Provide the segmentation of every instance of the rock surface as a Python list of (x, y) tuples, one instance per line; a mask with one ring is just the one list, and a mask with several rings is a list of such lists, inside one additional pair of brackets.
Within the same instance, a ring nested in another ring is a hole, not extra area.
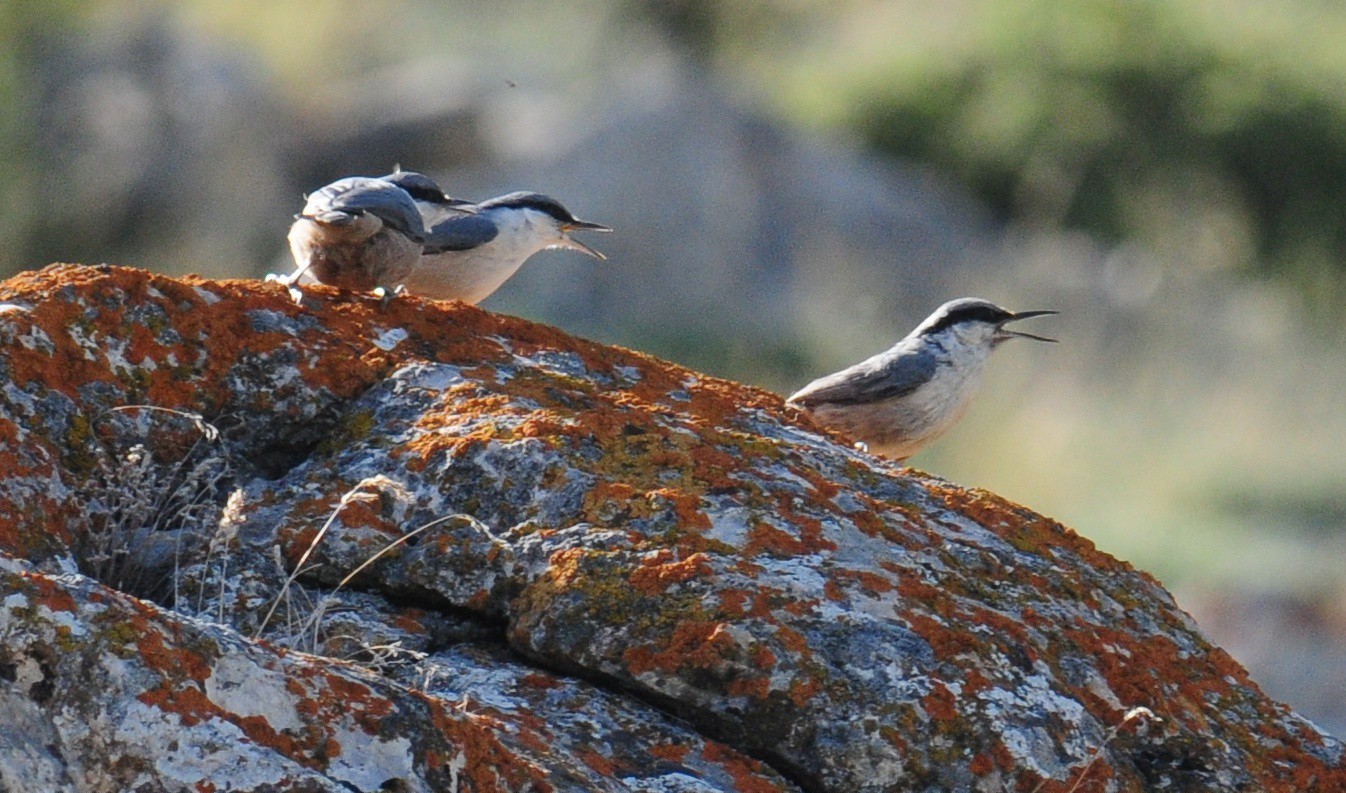
[(313, 286), (299, 308), (276, 285), (158, 277), (130, 269), (57, 265), (0, 286), (0, 585), (0, 791), (352, 790), (933, 791), (1346, 790), (1344, 747), (1262, 693), (1224, 652), (1209, 645), (1159, 584), (1059, 525), (1012, 503), (855, 452), (784, 407), (776, 396), (472, 307), (398, 298), (385, 311), (376, 300)]

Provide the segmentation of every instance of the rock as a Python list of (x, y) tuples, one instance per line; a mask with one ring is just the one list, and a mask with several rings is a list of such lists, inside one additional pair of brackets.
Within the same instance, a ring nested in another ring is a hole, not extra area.
[(155, 276), (134, 270), (60, 265), (4, 283), (0, 319), (0, 462), (10, 472), (0, 487), (0, 788), (7, 790), (201, 790), (1084, 791), (1346, 790), (1343, 745), (1263, 694), (1233, 660), (1208, 644), (1160, 585), (1056, 523), (996, 497), (854, 452), (767, 393), (472, 307), (400, 297), (384, 310), (375, 299), (314, 286), (300, 308), (277, 285)]

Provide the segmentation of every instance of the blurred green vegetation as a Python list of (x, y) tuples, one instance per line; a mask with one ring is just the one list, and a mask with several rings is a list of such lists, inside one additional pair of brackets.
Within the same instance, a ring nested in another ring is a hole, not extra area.
[(1005, 218), (1046, 230), (1079, 229), (1111, 242), (1140, 242), (1180, 265), (1288, 279), (1316, 305), (1336, 309), (1346, 302), (1339, 274), (1346, 265), (1346, 90), (1346, 5), (1312, 0), (1268, 4), (1247, 0), (786, 0), (603, 0), (583, 7), (546, 0), (510, 0), (483, 14), (465, 5), (404, 0), (362, 8), (336, 2), (150, 2), (133, 7), (104, 0), (16, 1), (0, 5), (0, 97), (8, 110), (0, 122), (0, 241), (14, 243), (32, 224), (23, 197), (38, 168), (30, 161), (33, 97), (24, 84), (44, 39), (117, 27), (117, 20), (171, 13), (183, 24), (250, 51), (296, 106), (327, 101), (322, 85), (412, 57), (446, 53), (471, 57), (493, 47), (524, 70), (582, 73), (643, 29), (659, 32), (680, 54), (717, 72), (729, 89), (768, 101), (801, 125), (852, 137), (879, 151), (932, 165), (958, 179)]
[(33, 181), (39, 177), (40, 165), (33, 160), (34, 140), (33, 112), (36, 100), (30, 84), (33, 64), (39, 56), (38, 50), (46, 37), (69, 26), (82, 4), (76, 0), (11, 0), (0, 4), (0, 106), (5, 109), (0, 114), (0, 250), (13, 250), (25, 240), (37, 209), (31, 200)]
[[(788, 62), (742, 51), (762, 71), (784, 67), (792, 77), (775, 85), (775, 97), (794, 117), (814, 126), (848, 129), (879, 150), (933, 164), (962, 181), (1004, 217), (1042, 228), (1079, 228), (1108, 241), (1137, 241), (1196, 267), (1224, 267), (1292, 279), (1315, 303), (1338, 308), (1344, 295), (1337, 276), (1346, 265), (1346, 51), (1346, 5), (1305, 0), (1268, 4), (1234, 0), (984, 0), (943, 4), (924, 2), (848, 3), (814, 37), (814, 46), (788, 54)], [(797, 12), (801, 3), (780, 1)]]

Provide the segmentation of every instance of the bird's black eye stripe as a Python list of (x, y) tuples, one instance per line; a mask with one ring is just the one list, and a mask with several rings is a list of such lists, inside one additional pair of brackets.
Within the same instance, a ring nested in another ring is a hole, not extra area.
[(1003, 322), (1013, 316), (1011, 312), (989, 305), (974, 305), (960, 307), (951, 311), (925, 330), (926, 334), (936, 333), (959, 323), (970, 321), (980, 321), (990, 324), (997, 324)]
[(447, 201), (447, 196), (437, 184), (430, 178), (420, 173), (408, 171), (398, 171), (390, 175), (383, 177), (383, 180), (398, 186), (416, 200), (434, 203), (442, 203)]
[(446, 197), (443, 192), (437, 189), (425, 186), (415, 185), (402, 185), (402, 189), (410, 195), (413, 199), (433, 203), (440, 203), (446, 201)]
[(560, 202), (553, 198), (544, 194), (520, 192), (513, 193), (483, 202), (479, 206), (484, 209), (489, 208), (531, 209), (548, 215), (559, 222), (572, 222), (576, 219)]

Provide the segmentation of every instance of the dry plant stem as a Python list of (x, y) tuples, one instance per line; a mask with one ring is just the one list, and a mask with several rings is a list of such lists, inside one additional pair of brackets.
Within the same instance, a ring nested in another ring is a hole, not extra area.
[(218, 429), (211, 424), (205, 421), (203, 416), (197, 413), (144, 404), (113, 407), (103, 412), (122, 412), (134, 410), (144, 410), (161, 412), (189, 419), (208, 441), (215, 441), (219, 435)]
[(236, 516), (243, 499), (243, 491), (235, 490), (229, 497), (209, 541), (205, 558), (202, 564), (203, 577), (198, 588), (198, 596), (193, 613), (199, 615), (202, 611), (206, 593), (212, 559), (218, 554), (219, 562), (219, 589), (217, 601), (217, 622), (224, 623), (224, 603), (225, 599), (229, 556), (226, 551), (230, 543), (236, 538), (238, 529)]
[[(335, 595), (361, 572), (390, 551), (422, 533), (430, 529), (454, 520), (462, 520), (480, 531), (496, 544), (505, 545), (503, 541), (496, 537), (481, 521), (470, 515), (463, 513), (455, 513), (429, 521), (391, 542), (372, 555), (344, 577), (332, 591), (320, 600), (302, 629), (303, 635), (312, 632), (311, 647), (316, 648), (321, 644), (321, 625), (333, 602)], [(368, 652), (380, 649), (392, 649), (391, 648), (365, 647)]]
[[(471, 515), (455, 513), (432, 520), (397, 538), (367, 558), (340, 581), (332, 591), (314, 601), (296, 583), (299, 578), (318, 566), (307, 563), (346, 505), (358, 499), (371, 497), (364, 491), (373, 489), (404, 493), (405, 489), (392, 480), (380, 475), (366, 478), (345, 493), (303, 552), (252, 635), (253, 640), (261, 637), (284, 604), (285, 608), (284, 634), (279, 640), (288, 647), (305, 652), (318, 652), (323, 645), (323, 624), (337, 603), (335, 595), (368, 567), (394, 549), (429, 530), (456, 520), (465, 522), (485, 536), (494, 544), (507, 547), (488, 527)], [(365, 645), (355, 636), (347, 636), (368, 659), (367, 665), (377, 670), (404, 655), (417, 656), (416, 652), (402, 648), (399, 641), (389, 644)], [(285, 566), (279, 547), (273, 547), (274, 561), (283, 574)], [(305, 602), (295, 602), (296, 595)], [(328, 640), (344, 638), (336, 635)]]
[[(107, 409), (93, 418), (95, 422), (111, 412), (146, 411), (165, 413), (190, 420), (201, 435), (165, 476), (155, 464), (152, 452), (138, 444), (122, 455), (103, 449), (107, 456), (98, 463), (103, 483), (86, 495), (91, 503), (99, 505), (100, 522), (90, 526), (84, 545), (82, 565), (86, 572), (115, 587), (143, 597), (171, 596), (174, 609), (182, 600), (180, 573), (183, 542), (211, 518), (213, 495), (232, 474), (227, 458), (199, 455), (203, 442), (209, 443), (219, 439), (219, 431), (199, 414), (149, 405), (130, 405)], [(152, 545), (152, 538), (167, 530), (173, 530), (171, 590), (163, 592), (164, 583), (150, 580), (141, 555)]]
[(400, 486), (384, 476), (374, 476), (362, 480), (345, 493), (299, 559), (293, 571), (286, 579), (280, 591), (272, 603), (267, 613), (253, 634), (253, 639), (258, 639), (274, 615), (282, 600), (286, 600), (288, 606), (290, 589), (296, 579), (306, 570), (305, 565), (344, 507), (361, 496), (362, 491), (368, 488), (378, 488), (391, 487), (398, 490)]
[(339, 590), (367, 567), (391, 550), (423, 532), (431, 528), (456, 519), (464, 520), (482, 532), (495, 543), (505, 545), (488, 528), (473, 516), (462, 513), (455, 513), (432, 520), (393, 541), (367, 559), (343, 578), (332, 594)]
[[(1101, 745), (1094, 749), (1088, 763), (1084, 767), (1075, 782), (1065, 793), (1076, 793), (1087, 777), (1092, 768), (1102, 756), (1103, 752), (1117, 736), (1123, 726), (1135, 719), (1143, 716), (1156, 721), (1163, 721), (1148, 708), (1140, 706), (1128, 711), (1119, 723), (1110, 729)], [(1033, 789), (1032, 793), (1039, 793), (1049, 780), (1045, 778)]]
[(252, 638), (258, 640), (274, 615), (282, 600), (288, 601), (290, 588), (304, 567), (305, 563), (314, 551), (318, 544), (335, 521), (341, 511), (352, 499), (353, 495), (360, 491), (366, 485), (362, 480), (356, 487), (344, 494), (319, 531), (301, 556), (293, 571), (287, 577), (280, 591), (275, 598), (265, 616), (254, 633)]

